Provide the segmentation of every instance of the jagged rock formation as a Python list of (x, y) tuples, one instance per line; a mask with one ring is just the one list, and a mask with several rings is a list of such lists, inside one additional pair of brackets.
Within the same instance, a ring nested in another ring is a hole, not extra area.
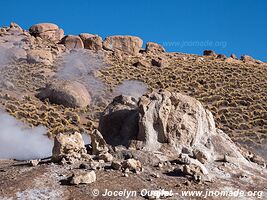
[(83, 33), (79, 35), (83, 42), (85, 50), (86, 49), (88, 49), (97, 51), (102, 49), (102, 38), (100, 36), (86, 33)]
[(130, 140), (137, 136), (138, 130), (138, 124), (137, 126), (138, 118), (138, 112), (136, 109), (137, 103), (135, 99), (131, 97), (125, 96), (117, 96), (112, 102), (105, 110), (102, 114), (99, 124), (99, 130), (103, 136), (107, 143), (111, 144), (115, 146), (121, 144), (127, 146)]
[(31, 27), (30, 28), (29, 30), (30, 34), (36, 37), (39, 37), (43, 39), (46, 39), (57, 42), (58, 41), (59, 41), (63, 38), (64, 34), (64, 33), (63, 29), (60, 29), (56, 24), (48, 23), (39, 23), (41, 24), (36, 24)]
[(62, 161), (63, 157), (64, 159), (69, 161), (72, 159), (79, 159), (77, 160), (85, 159), (89, 159), (88, 155), (86, 154), (86, 150), (85, 146), (84, 141), (80, 133), (76, 132), (75, 133), (63, 134), (59, 134), (55, 137), (53, 151), (52, 149), (53, 154), (52, 157), (52, 161), (57, 162), (58, 162)]
[(104, 49), (113, 51), (118, 50), (131, 55), (136, 55), (141, 49), (143, 42), (139, 37), (133, 36), (110, 36), (106, 38), (103, 43), (103, 47)]
[[(229, 137), (220, 130), (216, 129), (214, 120), (210, 111), (206, 110), (200, 102), (193, 98), (179, 93), (173, 93), (166, 91), (148, 93), (141, 97), (138, 106), (133, 101), (130, 105), (127, 97), (120, 96), (115, 98), (113, 102), (107, 107), (100, 122), (99, 130), (103, 132), (103, 135), (107, 142), (113, 145), (124, 144), (128, 144), (130, 139), (135, 139), (143, 141), (143, 148), (150, 151), (160, 150), (162, 144), (169, 144), (176, 150), (178, 154), (185, 148), (190, 149), (195, 153), (196, 157), (204, 157), (208, 162), (221, 158), (225, 155), (245, 160)], [(124, 141), (121, 144), (117, 141)], [(135, 115), (138, 111), (139, 116)], [(137, 127), (137, 118), (139, 121)]]

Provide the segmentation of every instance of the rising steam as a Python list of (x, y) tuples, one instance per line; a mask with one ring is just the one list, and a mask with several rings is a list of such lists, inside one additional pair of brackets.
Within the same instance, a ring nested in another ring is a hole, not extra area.
[(135, 99), (139, 99), (143, 94), (147, 92), (147, 85), (144, 83), (140, 81), (134, 80), (126, 80), (121, 83), (123, 84), (118, 85), (114, 90), (113, 96), (124, 95), (131, 96), (135, 98)]
[(38, 159), (47, 157), (51, 156), (52, 149), (53, 145), (53, 141), (50, 140), (46, 135), (46, 129), (42, 126), (31, 129), (26, 127), (24, 123), (18, 121), (14, 118), (6, 113), (0, 111), (0, 143), (1, 141), (0, 150), (0, 159), (14, 159), (21, 160)]
[(62, 58), (63, 62), (62, 63), (59, 67), (56, 77), (58, 79), (78, 81), (87, 87), (88, 90), (93, 98), (97, 96), (104, 95), (105, 91), (103, 89), (105, 88), (104, 84), (97, 76), (96, 72), (102, 68), (106, 67), (106, 65), (104, 61), (104, 55), (100, 53), (96, 53), (83, 49), (78, 49), (80, 50), (71, 51), (70, 53), (66, 53)]

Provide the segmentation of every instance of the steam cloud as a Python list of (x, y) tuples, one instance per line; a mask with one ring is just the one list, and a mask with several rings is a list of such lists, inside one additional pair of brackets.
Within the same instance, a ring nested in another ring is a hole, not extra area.
[(99, 53), (95, 53), (84, 49), (79, 49), (81, 50), (74, 50), (69, 53), (67, 53), (62, 57), (63, 63), (59, 68), (59, 69), (56, 75), (56, 78), (66, 80), (75, 81), (73, 80), (78, 81), (85, 85), (90, 93), (94, 102), (94, 99), (98, 96), (103, 96), (105, 93), (104, 89), (106, 88), (106, 87), (102, 81), (98, 78), (96, 72), (102, 68), (106, 67), (106, 64), (104, 62), (104, 58), (103, 54)]
[[(49, 138), (43, 134), (46, 134), (46, 129), (43, 127), (37, 127), (33, 129), (26, 128), (25, 124), (22, 123), (6, 113), (5, 113), (0, 110), (0, 159), (13, 159), (22, 160), (42, 158), (50, 156), (52, 151), (53, 142), (48, 139)], [(0, 46), (0, 70), (3, 70), (15, 57), (16, 52), (23, 49), (17, 48), (7, 48), (3, 46)], [(0, 76), (0, 87), (5, 86), (7, 82), (5, 81), (3, 76)]]
[(0, 112), (0, 143), (1, 141), (0, 150), (0, 159), (14, 159), (21, 160), (38, 159), (47, 157), (51, 156), (52, 149), (53, 145), (53, 141), (50, 140), (46, 135), (46, 129), (40, 126), (32, 129), (27, 128), (24, 123), (17, 120), (11, 116), (1, 111)]
[(123, 95), (132, 96), (136, 99), (139, 99), (143, 94), (147, 92), (147, 85), (144, 83), (140, 81), (134, 80), (124, 80), (122, 84), (118, 85), (114, 90), (113, 96)]
[(133, 80), (127, 80), (122, 83), (115, 88), (113, 93), (110, 92), (110, 88), (97, 77), (97, 71), (107, 67), (107, 65), (104, 61), (104, 56), (102, 52), (97, 52), (97, 53), (83, 49), (79, 49), (65, 54), (62, 58), (62, 63), (60, 66), (55, 78), (60, 79), (74, 81), (78, 81), (87, 87), (88, 90), (91, 94), (93, 103), (97, 103), (99, 99), (103, 98), (106, 100), (111, 100), (111, 98), (122, 94), (125, 95), (129, 95), (134, 97), (137, 99), (144, 94), (147, 90), (147, 85), (141, 81)]

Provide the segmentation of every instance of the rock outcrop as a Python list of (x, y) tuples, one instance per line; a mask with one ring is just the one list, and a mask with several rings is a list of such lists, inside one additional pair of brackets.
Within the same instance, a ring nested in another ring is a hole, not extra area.
[(31, 26), (29, 30), (30, 34), (36, 37), (39, 37), (43, 39), (48, 39), (55, 42), (59, 41), (63, 38), (64, 34), (64, 33), (63, 29), (60, 29), (56, 24), (48, 23), (42, 23), (38, 24)]
[(138, 118), (137, 103), (135, 99), (131, 97), (121, 95), (113, 99), (115, 100), (108, 106), (102, 114), (99, 124), (99, 130), (108, 144), (115, 145), (113, 146), (119, 145), (123, 145), (127, 146), (130, 140), (137, 136), (138, 130)]
[[(225, 155), (236, 159), (238, 162), (247, 163), (247, 161), (241, 154), (238, 148), (225, 133), (215, 127), (215, 123), (212, 115), (210, 111), (206, 110), (200, 102), (193, 98), (179, 93), (173, 93), (166, 91), (159, 91), (146, 94), (141, 97), (137, 108), (134, 102), (129, 102), (130, 97), (126, 98), (121, 96), (116, 98), (106, 109), (100, 121), (100, 130), (109, 144), (116, 145), (134, 143), (128, 140), (134, 140), (141, 141), (143, 149), (149, 151), (163, 150), (166, 145), (174, 149), (173, 153), (179, 155), (184, 149), (188, 149), (188, 152), (192, 152), (193, 156), (201, 163), (207, 163), (221, 158)], [(138, 120), (138, 125), (136, 124)]]
[(134, 55), (138, 54), (143, 44), (143, 40), (138, 37), (134, 36), (110, 36), (106, 38), (103, 43), (103, 47), (104, 49), (113, 51), (117, 50), (121, 51), (126, 54), (133, 55)]
[(66, 45), (64, 46), (68, 49), (77, 49), (84, 48), (84, 44), (82, 40), (79, 36), (69, 35), (66, 36), (62, 39), (60, 43)]
[(204, 50), (203, 53), (204, 56), (212, 56), (216, 57), (218, 55), (214, 52), (216, 51), (210, 50)]
[(148, 42), (146, 45), (146, 46), (145, 50), (148, 54), (149, 52), (154, 53), (156, 54), (165, 52), (165, 49), (159, 44), (152, 42)]
[(85, 50), (86, 49), (88, 49), (97, 51), (102, 49), (102, 38), (100, 36), (86, 33), (83, 33), (79, 35), (83, 42)]
[(75, 133), (63, 134), (61, 133), (56, 136), (54, 142), (54, 146), (52, 152), (52, 161), (54, 162), (58, 162), (62, 161), (63, 157), (66, 160), (77, 159), (88, 158), (88, 154), (87, 154), (84, 142), (81, 134), (77, 132), (73, 132)]
[(90, 95), (85, 87), (85, 86), (80, 83), (75, 81), (60, 80), (49, 84), (44, 88), (41, 88), (37, 96), (40, 100), (44, 100), (47, 98), (52, 103), (74, 108), (80, 107), (80, 108), (88, 106), (90, 103), (91, 99)]

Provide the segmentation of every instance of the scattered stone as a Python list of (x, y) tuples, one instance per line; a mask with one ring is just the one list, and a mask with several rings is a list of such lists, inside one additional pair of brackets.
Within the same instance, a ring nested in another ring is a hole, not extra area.
[(82, 108), (88, 106), (90, 103), (91, 99), (90, 95), (85, 87), (85, 86), (80, 83), (75, 81), (59, 80), (48, 84), (47, 84), (45, 88), (41, 88), (40, 91), (37, 95), (37, 97), (41, 100), (49, 99), (50, 102), (68, 107), (77, 108), (77, 107)]
[(122, 162), (116, 161), (112, 161), (111, 166), (112, 168), (116, 170), (120, 170), (122, 166), (121, 163)]
[(159, 44), (153, 42), (149, 42), (146, 44), (146, 49), (144, 50), (148, 53), (149, 52), (155, 53), (156, 54), (165, 52), (165, 49)]
[(226, 59), (228, 57), (226, 55), (222, 54), (218, 54), (217, 57), (219, 59)]
[(102, 49), (102, 38), (100, 36), (86, 33), (83, 33), (79, 35), (83, 42), (84, 46), (84, 48), (97, 51)]
[(29, 162), (30, 166), (34, 166), (33, 167), (38, 165), (39, 163), (39, 161), (37, 160), (30, 160)]
[(204, 50), (203, 53), (204, 56), (212, 56), (216, 57), (218, 55), (214, 52), (216, 51), (210, 50)]
[(236, 55), (235, 54), (231, 54), (230, 57), (231, 58), (238, 60), (236, 59), (238, 59)]
[(77, 171), (76, 173), (75, 171), (70, 179), (70, 184), (76, 185), (83, 184), (88, 184), (92, 183), (96, 181), (96, 175), (94, 171), (87, 172), (85, 171)]
[(138, 61), (134, 63), (133, 62), (133, 66), (138, 67), (150, 67), (150, 63), (144, 60), (139, 60), (141, 61)]
[(92, 133), (91, 135), (91, 139), (92, 153), (93, 155), (97, 155), (101, 153), (102, 152), (107, 152), (109, 150), (107, 144), (102, 135), (99, 131), (95, 129)]
[(103, 47), (104, 49), (113, 51), (117, 50), (121, 51), (126, 54), (133, 55), (134, 55), (138, 54), (142, 46), (143, 42), (139, 37), (133, 36), (110, 36), (105, 39), (103, 43)]
[(192, 149), (188, 147), (183, 147), (181, 151), (182, 153), (187, 154), (192, 157), (193, 155)]
[(152, 59), (151, 62), (152, 66), (161, 67), (163, 67), (163, 60), (160, 58), (156, 59)]
[(244, 62), (254, 62), (255, 60), (250, 56), (246, 55), (242, 55), (240, 60), (242, 60)]
[(128, 159), (122, 162), (122, 168), (124, 169), (128, 169), (132, 171), (136, 171), (134, 172), (140, 171), (138, 172), (142, 171), (142, 165), (140, 161), (133, 159)]
[(69, 35), (67, 36), (65, 36), (61, 41), (62, 45), (63, 43), (67, 49), (77, 49), (84, 48), (84, 45), (82, 40), (79, 36)]
[(64, 134), (60, 133), (55, 137), (53, 150), (52, 151), (52, 161), (55, 162), (60, 162), (64, 157), (67, 161), (69, 158), (80, 159), (82, 158), (82, 154), (86, 154), (86, 150), (84, 142), (81, 134), (77, 132), (72, 133), (74, 134)]
[(16, 30), (20, 32), (23, 32), (23, 30), (17, 23), (11, 22), (9, 31), (12, 30)]
[(113, 158), (113, 157), (110, 153), (106, 152), (105, 153), (101, 153), (98, 157), (99, 160), (104, 160), (106, 162), (112, 162)]
[(51, 65), (53, 61), (53, 57), (50, 51), (43, 50), (39, 50), (35, 49), (36, 50), (31, 50), (27, 51), (27, 62), (29, 63), (33, 63), (33, 64), (37, 63), (41, 63), (47, 65)]

